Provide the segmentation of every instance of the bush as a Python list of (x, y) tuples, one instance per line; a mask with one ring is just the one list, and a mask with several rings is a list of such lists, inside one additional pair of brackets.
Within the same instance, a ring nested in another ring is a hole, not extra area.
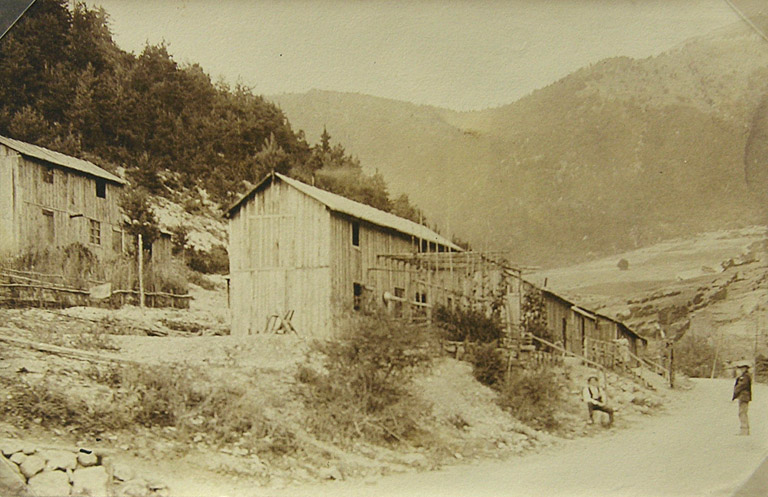
[(552, 430), (559, 427), (559, 422), (556, 416), (558, 406), (562, 400), (562, 388), (561, 381), (556, 372), (549, 368), (541, 368), (532, 370), (515, 370), (508, 380), (502, 384), (499, 390), (500, 396), (500, 404), (503, 408), (508, 409), (513, 416), (522, 422), (538, 429)]
[(473, 366), (473, 376), (480, 382), (488, 386), (499, 386), (504, 380), (504, 376), (506, 372), (506, 363), (502, 354), (496, 342), (485, 344), (481, 344), (473, 348), (470, 354), (470, 361)]
[[(3, 261), (3, 265), (15, 270), (36, 272), (48, 275), (57, 275), (62, 277), (65, 284), (72, 287), (82, 289), (88, 289), (92, 280), (104, 278), (104, 272), (95, 255), (84, 245), (80, 243), (74, 243), (63, 247), (48, 248), (41, 250), (29, 251), (9, 260)], [(52, 281), (61, 284), (61, 280), (56, 279)]]
[(712, 372), (713, 363), (715, 368), (716, 375), (722, 371), (722, 365), (720, 361), (715, 361), (715, 349), (708, 339), (694, 333), (687, 333), (674, 345), (675, 361), (676, 369), (689, 377), (700, 378), (709, 378)]
[[(146, 292), (162, 292), (178, 294), (186, 294), (188, 290), (187, 270), (180, 263), (173, 261), (169, 264), (156, 264), (148, 260), (144, 267), (144, 287)], [(106, 264), (107, 269), (113, 289), (132, 290), (139, 290), (137, 262), (135, 258), (125, 255)]]
[(629, 268), (629, 263), (627, 259), (621, 258), (623, 259), (620, 259), (617, 265), (618, 269), (624, 271), (628, 270)]
[(188, 266), (195, 271), (207, 274), (225, 274), (229, 272), (229, 256), (226, 248), (221, 245), (213, 246), (210, 251), (206, 251), (193, 249), (189, 250), (188, 255)]
[(338, 442), (361, 439), (375, 443), (390, 443), (405, 440), (416, 435), (423, 410), (408, 393), (407, 386), (416, 370), (429, 364), (433, 352), (427, 331), (421, 328), (405, 325), (382, 316), (366, 315), (349, 321), (338, 336), (331, 341), (313, 343), (306, 362), (298, 371), (299, 393), (307, 407), (314, 415), (309, 421), (309, 429), (320, 437), (329, 437)]
[(489, 316), (484, 312), (471, 309), (461, 308), (452, 309), (444, 306), (436, 306), (434, 314), (436, 324), (441, 330), (444, 339), (452, 341), (463, 341), (483, 343), (488, 343), (500, 340), (504, 333), (500, 320), (496, 314)]

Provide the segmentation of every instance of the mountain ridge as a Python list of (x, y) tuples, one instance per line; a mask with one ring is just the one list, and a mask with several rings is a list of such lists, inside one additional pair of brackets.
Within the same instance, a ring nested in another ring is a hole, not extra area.
[(745, 184), (744, 153), (758, 107), (768, 94), (768, 48), (763, 40), (740, 24), (692, 40), (659, 55), (642, 59), (615, 57), (585, 67), (506, 106), (478, 111), (459, 111), (363, 95), (317, 90), (302, 94), (270, 97), (296, 125), (310, 136), (325, 128), (366, 166), (380, 172), (395, 193), (407, 193), (443, 231), (450, 230), (479, 248), (507, 249), (522, 263), (558, 264), (637, 247), (669, 237), (700, 231), (741, 227), (762, 221), (762, 198)]

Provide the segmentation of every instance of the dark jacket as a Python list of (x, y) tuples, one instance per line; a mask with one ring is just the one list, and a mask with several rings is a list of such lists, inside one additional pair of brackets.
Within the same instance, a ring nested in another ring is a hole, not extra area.
[(739, 399), (740, 401), (749, 402), (752, 400), (751, 383), (751, 377), (748, 372), (744, 372), (742, 375), (737, 378), (734, 387), (733, 396), (732, 400)]

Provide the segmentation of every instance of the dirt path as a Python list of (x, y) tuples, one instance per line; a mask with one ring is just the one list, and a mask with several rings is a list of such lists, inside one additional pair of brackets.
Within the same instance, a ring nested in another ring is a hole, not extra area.
[[(268, 492), (263, 495), (404, 496), (591, 496), (730, 496), (757, 469), (768, 449), (768, 386), (756, 385), (754, 392), (756, 401), (751, 404), (752, 433), (750, 437), (735, 436), (738, 431), (737, 406), (729, 401), (732, 385), (731, 380), (700, 380), (691, 391), (681, 393), (664, 414), (644, 419), (637, 426), (624, 430), (607, 432), (601, 436), (564, 443), (538, 454), (513, 458), (503, 462), (486, 462), (434, 472), (388, 476), (372, 484), (360, 482), (340, 482)], [(263, 494), (254, 489), (255, 496)]]

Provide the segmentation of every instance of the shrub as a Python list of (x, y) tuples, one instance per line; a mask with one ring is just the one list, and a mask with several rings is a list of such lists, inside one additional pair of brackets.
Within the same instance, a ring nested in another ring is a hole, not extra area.
[(195, 271), (207, 274), (225, 274), (229, 272), (229, 260), (228, 253), (225, 247), (221, 245), (215, 245), (210, 251), (206, 251), (193, 249), (188, 252), (188, 266)]
[(464, 341), (484, 343), (488, 343), (499, 340), (503, 337), (504, 332), (499, 318), (495, 313), (489, 316), (484, 312), (460, 307), (453, 309), (443, 306), (437, 306), (434, 313), (435, 322), (442, 332), (443, 338), (453, 341)]
[(478, 345), (472, 348), (470, 356), (470, 361), (473, 366), (473, 376), (480, 382), (489, 386), (498, 386), (504, 381), (504, 377), (506, 370), (506, 363), (503, 356), (498, 348), (496, 342)]
[(702, 377), (706, 378), (710, 377), (714, 363), (716, 373), (722, 372), (722, 364), (715, 357), (715, 347), (704, 337), (694, 333), (687, 333), (674, 345), (675, 363), (677, 369), (689, 377)]
[(629, 263), (627, 259), (621, 258), (623, 259), (620, 259), (617, 265), (618, 269), (624, 271), (628, 270), (629, 268)]
[[(25, 252), (14, 258), (3, 261), (3, 266), (22, 271), (31, 271), (48, 275), (56, 275), (62, 277), (64, 282), (69, 286), (81, 289), (89, 288), (91, 280), (104, 278), (104, 272), (98, 261), (97, 257), (84, 245), (80, 243), (74, 243), (64, 247), (46, 248), (42, 250), (36, 250)], [(60, 283), (63, 281), (55, 278), (54, 283)], [(47, 279), (46, 275), (40, 278)]]
[(558, 406), (562, 400), (561, 380), (551, 368), (540, 368), (532, 370), (514, 370), (512, 375), (500, 386), (500, 405), (522, 422), (539, 429), (553, 430), (559, 427), (559, 422), (556, 416)]
[(429, 364), (432, 353), (429, 336), (423, 328), (408, 326), (382, 316), (367, 315), (351, 320), (332, 341), (314, 342), (304, 365), (297, 372), (300, 395), (313, 416), (308, 426), (319, 436), (328, 436), (340, 440), (361, 439), (375, 443), (390, 443), (407, 439), (418, 432), (417, 420), (423, 411), (408, 393), (407, 386), (416, 370)]

